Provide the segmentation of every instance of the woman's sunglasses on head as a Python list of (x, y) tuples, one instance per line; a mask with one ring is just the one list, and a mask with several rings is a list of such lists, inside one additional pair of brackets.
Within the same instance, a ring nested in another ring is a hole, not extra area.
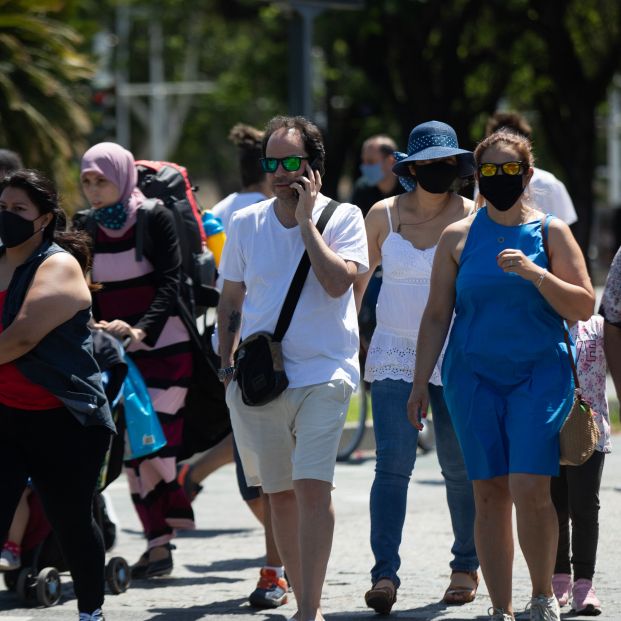
[(260, 160), (263, 171), (267, 173), (272, 173), (276, 172), (279, 162), (285, 171), (290, 172), (298, 171), (301, 167), (303, 160), (308, 160), (308, 156), (290, 156), (282, 158), (265, 157)]
[(497, 175), (501, 169), (503, 175), (515, 176), (520, 174), (523, 172), (524, 164), (522, 161), (511, 161), (509, 162), (505, 162), (501, 164), (489, 163), (481, 163), (478, 167), (481, 176), (486, 177), (491, 177)]

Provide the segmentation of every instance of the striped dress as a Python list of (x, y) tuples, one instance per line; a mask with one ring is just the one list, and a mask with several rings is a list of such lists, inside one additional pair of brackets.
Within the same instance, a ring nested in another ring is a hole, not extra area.
[[(145, 256), (140, 262), (135, 259), (135, 224), (123, 232), (121, 236), (99, 226), (93, 247), (92, 281), (102, 284), (102, 289), (94, 294), (93, 312), (96, 320), (112, 321), (119, 318), (134, 327), (144, 328), (147, 333), (146, 340), (127, 349), (146, 382), (151, 399), (167, 440), (167, 445), (153, 455), (127, 462), (126, 468), (132, 500), (144, 529), (149, 548), (164, 545), (173, 537), (175, 528), (191, 529), (195, 528), (192, 508), (176, 478), (176, 456), (182, 440), (183, 420), (178, 414), (184, 403), (192, 371), (192, 355), (188, 331), (175, 310), (177, 300), (170, 295), (158, 296), (158, 289), (161, 285), (162, 262), (172, 262), (168, 269), (168, 287), (170, 287), (170, 270), (174, 274), (176, 252), (173, 221), (167, 223), (173, 230), (168, 232), (169, 248), (157, 244), (159, 272)], [(163, 218), (164, 226), (168, 218)]]

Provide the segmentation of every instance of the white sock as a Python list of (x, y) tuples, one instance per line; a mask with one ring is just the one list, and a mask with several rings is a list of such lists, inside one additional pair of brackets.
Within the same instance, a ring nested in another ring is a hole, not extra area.
[(278, 578), (284, 577), (284, 567), (282, 566), (271, 566), (265, 565), (264, 568), (275, 572)]

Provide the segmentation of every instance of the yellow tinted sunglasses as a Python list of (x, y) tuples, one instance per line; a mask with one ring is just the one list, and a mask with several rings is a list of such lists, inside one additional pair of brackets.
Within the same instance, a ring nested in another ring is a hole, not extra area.
[(497, 175), (501, 169), (503, 174), (514, 176), (522, 173), (523, 167), (523, 161), (512, 161), (508, 162), (505, 162), (501, 164), (489, 163), (481, 163), (478, 168), (482, 177), (491, 177)]

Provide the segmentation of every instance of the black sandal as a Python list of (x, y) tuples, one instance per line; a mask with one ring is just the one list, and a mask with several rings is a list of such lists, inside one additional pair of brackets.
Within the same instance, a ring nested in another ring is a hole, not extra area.
[(176, 547), (171, 544), (166, 544), (164, 546), (168, 551), (168, 556), (159, 560), (148, 563), (145, 576), (147, 578), (159, 577), (168, 575), (172, 572), (173, 566), (172, 550)]
[(135, 564), (130, 567), (131, 579), (142, 579), (146, 577), (147, 570), (149, 565), (148, 560), (148, 550), (141, 555), (139, 559)]

